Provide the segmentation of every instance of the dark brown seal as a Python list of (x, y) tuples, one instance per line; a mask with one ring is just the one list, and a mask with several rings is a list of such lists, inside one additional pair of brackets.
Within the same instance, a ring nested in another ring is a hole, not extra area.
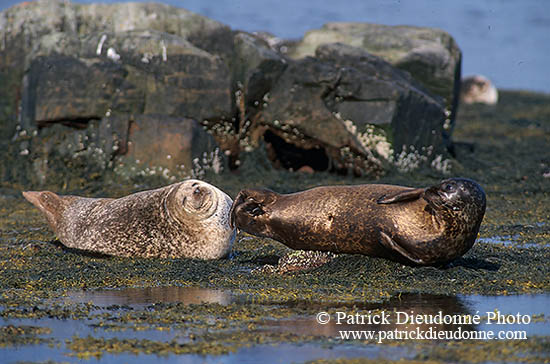
[(231, 228), (229, 222), (229, 214), (232, 202), (229, 196), (217, 188), (205, 182), (197, 180), (188, 180), (162, 188), (135, 193), (118, 199), (102, 198), (88, 198), (76, 196), (61, 196), (49, 191), (34, 192), (34, 191), (23, 192), (24, 197), (41, 210), (58, 239), (67, 247), (119, 256), (142, 257), (185, 257), (203, 259), (214, 259), (226, 256), (230, 251), (235, 235), (235, 229)]
[(468, 179), (454, 178), (443, 181), (438, 185), (427, 188), (411, 188), (399, 186), (376, 184), (349, 186), (324, 186), (296, 193), (283, 195), (269, 190), (248, 189), (240, 191), (231, 208), (231, 224), (253, 235), (272, 238), (294, 249), (330, 251), (338, 253), (356, 253), (385, 258), (401, 262), (424, 265), (436, 265), (446, 263), (466, 253), (474, 244), (486, 207), (485, 193), (477, 183)]

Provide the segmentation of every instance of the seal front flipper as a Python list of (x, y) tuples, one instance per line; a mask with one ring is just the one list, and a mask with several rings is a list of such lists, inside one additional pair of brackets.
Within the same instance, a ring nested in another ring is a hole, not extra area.
[[(277, 193), (267, 189), (246, 189), (239, 192), (232, 205), (230, 211), (230, 226), (233, 228), (237, 227), (246, 231), (245, 226), (251, 223), (254, 223), (255, 218), (266, 213), (265, 209), (273, 203), (276, 199)], [(237, 222), (237, 215), (241, 218)]]
[(388, 235), (382, 231), (380, 232), (381, 238), (381, 242), (383, 246), (390, 250), (398, 253), (405, 258), (410, 261), (420, 265), (424, 265), (428, 264), (422, 259), (414, 257)]
[(378, 204), (388, 204), (413, 200), (415, 200), (421, 197), (426, 190), (423, 188), (418, 188), (416, 189), (409, 189), (402, 191), (398, 191), (400, 192), (386, 194), (379, 198), (377, 201)]

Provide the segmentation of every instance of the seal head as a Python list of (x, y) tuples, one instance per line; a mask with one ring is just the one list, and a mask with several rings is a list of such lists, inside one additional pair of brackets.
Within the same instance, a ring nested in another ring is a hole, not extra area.
[(417, 244), (418, 238), (412, 239), (404, 239), (400, 237), (392, 238), (382, 232), (382, 244), (398, 252), (412, 262), (423, 265), (430, 264), (443, 264), (465, 254), (473, 245), (477, 236), (486, 208), (486, 194), (480, 185), (472, 180), (464, 178), (453, 178), (444, 180), (440, 184), (424, 189), (417, 189), (413, 191), (404, 192), (382, 197), (377, 202), (381, 204), (393, 204), (410, 200), (412, 195), (417, 194), (427, 203), (425, 210), (431, 218), (433, 227), (438, 230), (442, 230), (441, 236), (431, 241), (427, 241), (423, 244)]

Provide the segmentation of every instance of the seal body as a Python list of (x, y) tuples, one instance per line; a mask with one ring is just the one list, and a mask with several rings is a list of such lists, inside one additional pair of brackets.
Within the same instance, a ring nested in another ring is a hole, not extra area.
[(485, 210), (486, 200), (484, 191), (477, 183), (468, 179), (456, 178), (443, 181), (438, 185), (427, 188), (411, 188), (399, 186), (376, 184), (349, 186), (325, 186), (291, 194), (280, 194), (267, 190), (249, 189), (240, 191), (233, 204), (231, 215), (232, 225), (253, 235), (272, 238), (294, 249), (329, 251), (339, 253), (356, 253), (385, 258), (410, 264), (433, 265), (446, 263), (466, 253), (474, 244)]
[(235, 230), (229, 225), (229, 214), (232, 202), (229, 196), (214, 186), (199, 180), (187, 180), (161, 188), (140, 192), (116, 199), (104, 198), (88, 198), (76, 196), (61, 196), (49, 191), (34, 192), (34, 191), (23, 192), (23, 196), (41, 210), (58, 239), (67, 247), (120, 256), (143, 257), (183, 257), (203, 259), (216, 259), (228, 255), (235, 237)]

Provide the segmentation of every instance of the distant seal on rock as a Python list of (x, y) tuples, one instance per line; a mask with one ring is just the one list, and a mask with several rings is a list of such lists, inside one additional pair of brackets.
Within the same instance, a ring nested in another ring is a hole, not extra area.
[(474, 244), (486, 208), (486, 198), (483, 189), (474, 181), (462, 178), (451, 178), (429, 188), (415, 188), (378, 184), (350, 186), (325, 186), (291, 194), (280, 194), (264, 189), (247, 189), (239, 192), (231, 209), (231, 225), (254, 235), (275, 239), (293, 249), (330, 251), (337, 253), (356, 253), (379, 257), (410, 264), (427, 265), (443, 264), (465, 254)]
[(229, 196), (217, 188), (205, 182), (197, 180), (187, 180), (158, 189), (139, 192), (118, 199), (104, 198), (88, 198), (76, 196), (61, 196), (49, 191), (36, 192), (32, 191), (23, 192), (23, 196), (43, 213), (58, 239), (67, 247), (118, 256), (135, 257), (143, 257), (217, 259), (228, 255), (235, 237), (235, 229), (230, 227), (229, 214), (232, 202)]
[(491, 81), (485, 77), (480, 75), (475, 75), (464, 78), (461, 83), (460, 99), (464, 104), (483, 103), (494, 106), (498, 101), (498, 91)]

